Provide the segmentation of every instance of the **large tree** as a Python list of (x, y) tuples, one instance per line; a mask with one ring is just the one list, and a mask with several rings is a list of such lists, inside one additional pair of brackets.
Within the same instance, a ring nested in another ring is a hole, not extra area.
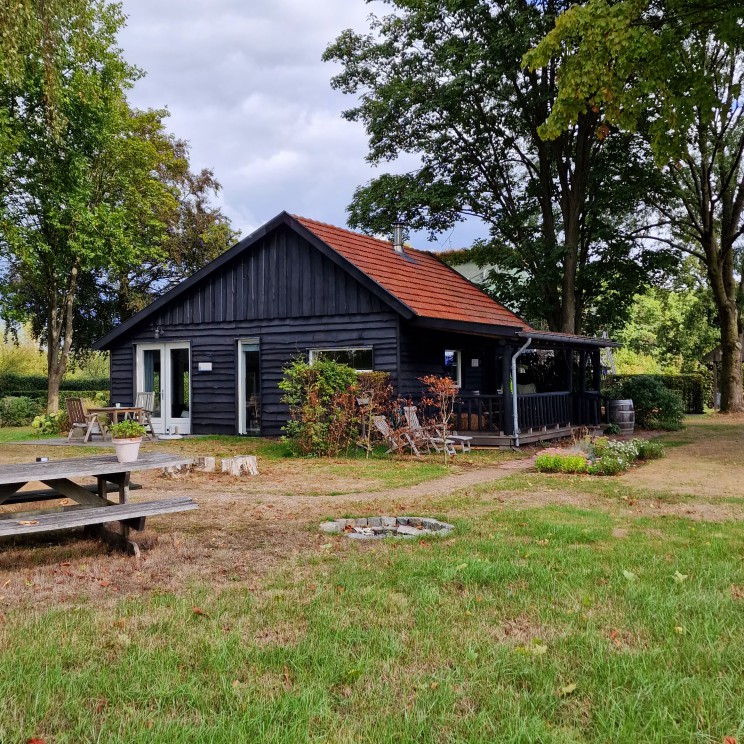
[(643, 224), (644, 206), (641, 196), (655, 190), (647, 149), (619, 136), (608, 146), (596, 132), (601, 119), (592, 111), (584, 112), (573, 125), (550, 142), (542, 139), (537, 131), (551, 110), (557, 89), (555, 67), (530, 73), (522, 68), (522, 55), (551, 28), (557, 15), (569, 5), (561, 0), (462, 0), (458, 2), (387, 0), (394, 12), (382, 18), (372, 17), (370, 34), (345, 30), (325, 52), (324, 59), (340, 62), (343, 70), (333, 78), (333, 86), (359, 98), (359, 104), (344, 113), (347, 119), (363, 122), (369, 135), (369, 161), (376, 165), (412, 155), (421, 165), (407, 174), (384, 174), (357, 190), (349, 210), (351, 224), (373, 232), (386, 232), (400, 218), (411, 227), (442, 233), (470, 214), (482, 219), (490, 230), (489, 240), (479, 245), (478, 260), (501, 267), (494, 279), (500, 298), (553, 330), (571, 332), (596, 328), (609, 313), (622, 313), (636, 290), (648, 280), (662, 254), (645, 250), (633, 234)]
[(744, 6), (731, 0), (710, 4), (695, 0), (590, 0), (585, 5), (573, 7), (558, 19), (555, 27), (525, 60), (531, 69), (557, 69), (560, 74), (559, 96), (541, 131), (548, 141), (565, 136), (588, 111), (601, 117), (607, 128), (618, 126), (652, 146), (659, 168), (668, 181), (671, 200), (658, 206), (662, 217), (647, 237), (691, 253), (703, 261), (717, 311), (722, 347), (721, 408), (725, 411), (744, 411), (741, 362), (742, 242), (744, 231), (744, 109), (741, 98), (744, 81)]
[[(47, 350), (49, 411), (58, 410), (60, 382), (76, 349), (85, 350), (92, 330), (117, 314), (111, 308), (125, 296), (135, 267), (168, 261), (190, 198), (178, 185), (190, 179), (184, 146), (164, 131), (164, 112), (132, 110), (125, 93), (140, 73), (125, 62), (115, 40), (124, 19), (119, 6), (93, 0), (72, 12), (61, 11), (50, 19), (40, 14), (35, 21), (53, 23), (54, 43), (28, 47), (20, 66), (0, 67), (0, 259), (0, 313), (8, 326), (30, 321), (33, 333)], [(29, 12), (44, 11), (44, 3), (32, 3)]]

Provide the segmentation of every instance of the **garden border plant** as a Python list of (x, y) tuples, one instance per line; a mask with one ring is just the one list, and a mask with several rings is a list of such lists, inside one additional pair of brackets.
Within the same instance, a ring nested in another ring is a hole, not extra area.
[(536, 456), (535, 467), (539, 472), (550, 473), (604, 475), (617, 475), (626, 471), (636, 462), (664, 458), (664, 446), (659, 442), (642, 439), (623, 441), (609, 440), (605, 437), (599, 437), (593, 440), (584, 440), (582, 452), (546, 453)]

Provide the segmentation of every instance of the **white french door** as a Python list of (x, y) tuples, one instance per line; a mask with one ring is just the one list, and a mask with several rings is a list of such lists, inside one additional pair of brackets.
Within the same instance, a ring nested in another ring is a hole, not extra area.
[(155, 392), (152, 415), (153, 428), (157, 434), (189, 434), (191, 429), (190, 345), (186, 342), (155, 344), (137, 344), (137, 365), (136, 376), (138, 392)]

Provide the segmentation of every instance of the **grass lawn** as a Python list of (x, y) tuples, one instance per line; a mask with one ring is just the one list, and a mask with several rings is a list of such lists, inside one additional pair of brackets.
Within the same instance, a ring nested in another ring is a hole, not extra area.
[(0, 427), (0, 443), (9, 442), (21, 441), (34, 438), (36, 430), (29, 426), (27, 427)]
[[(417, 497), (394, 507), (455, 521), (457, 529), (449, 538), (367, 544), (317, 534), (318, 513), (384, 514), (392, 504), (384, 493), (363, 503), (340, 497), (292, 501), (299, 514), (288, 518), (290, 498), (274, 498), (263, 516), (285, 504), (272, 523), (286, 554), (264, 570), (250, 560), (242, 573), (235, 558), (221, 582), (188, 578), (176, 586), (149, 572), (166, 546), (155, 544), (138, 567), (123, 557), (76, 553), (76, 546), (38, 547), (33, 558), (0, 558), (0, 682), (0, 743), (42, 737), (47, 742), (226, 742), (717, 742), (744, 737), (744, 495), (717, 497), (676, 489), (677, 455), (685, 462), (699, 462), (702, 470), (744, 432), (744, 422), (734, 423), (712, 451), (708, 446), (714, 419), (669, 438), (683, 443), (669, 450), (669, 458), (643, 466), (621, 478), (569, 477), (527, 473), (439, 497)], [(179, 532), (181, 560), (187, 563), (219, 551), (220, 525), (203, 523), (200, 534)], [(124, 571), (146, 575), (142, 590), (131, 590)], [(260, 532), (264, 553), (273, 549), (269, 532)], [(744, 478), (744, 461), (730, 468)], [(19, 603), (9, 592), (24, 593)]]

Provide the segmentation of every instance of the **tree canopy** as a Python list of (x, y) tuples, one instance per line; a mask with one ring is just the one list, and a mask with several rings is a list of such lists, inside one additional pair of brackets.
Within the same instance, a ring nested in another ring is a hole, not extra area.
[(605, 135), (616, 125), (652, 147), (669, 198), (654, 205), (661, 217), (648, 238), (696, 255), (703, 263), (717, 311), (722, 350), (722, 410), (743, 411), (741, 356), (742, 244), (744, 233), (744, 110), (741, 97), (744, 80), (744, 6), (731, 0), (709, 5), (698, 0), (618, 0), (589, 0), (586, 4), (568, 9), (557, 21), (554, 29), (523, 59), (530, 69), (556, 69), (560, 79), (557, 101), (539, 131), (549, 140), (571, 130), (574, 121), (590, 112), (599, 116), (598, 136)]
[[(75, 3), (47, 19), (45, 3), (22, 5), (31, 14), (26, 36), (32, 41), (16, 64), (0, 67), (0, 242), (3, 258), (0, 269), (0, 313), (8, 328), (30, 320), (33, 335), (47, 348), (50, 410), (56, 410), (59, 384), (73, 353), (86, 351), (94, 337), (109, 329), (115, 320), (138, 309), (144, 295), (156, 291), (183, 272), (219, 253), (231, 243), (232, 234), (224, 217), (208, 205), (208, 197), (219, 187), (209, 170), (195, 176), (189, 172), (186, 146), (164, 130), (164, 111), (137, 111), (128, 104), (126, 92), (141, 73), (126, 63), (115, 39), (124, 21), (120, 6), (94, 0), (78, 7)], [(49, 49), (43, 39), (54, 33)], [(42, 43), (34, 45), (40, 28)]]
[(463, 0), (459, 2), (387, 0), (394, 12), (381, 18), (371, 16), (369, 33), (343, 32), (325, 52), (325, 59), (340, 62), (343, 69), (331, 81), (334, 87), (358, 98), (358, 104), (344, 113), (347, 119), (364, 122), (369, 138), (368, 161), (378, 164), (414, 157), (420, 164), (408, 173), (386, 173), (357, 189), (349, 211), (351, 224), (371, 232), (387, 233), (397, 219), (414, 228), (441, 234), (469, 215), (477, 216), (489, 227), (489, 238), (478, 245), (478, 260), (501, 267), (493, 278), (499, 298), (534, 322), (559, 331), (595, 330), (611, 315), (623, 315), (634, 293), (665, 264), (664, 252), (650, 250), (635, 237), (645, 224), (645, 197), (659, 188), (646, 145), (623, 135), (606, 142), (596, 136), (598, 117), (593, 111), (584, 111), (573, 125), (550, 142), (540, 138), (539, 129), (551, 111), (557, 91), (555, 70), (525, 71), (521, 57), (552, 27), (558, 14), (569, 6), (568, 2), (513, 0)]

